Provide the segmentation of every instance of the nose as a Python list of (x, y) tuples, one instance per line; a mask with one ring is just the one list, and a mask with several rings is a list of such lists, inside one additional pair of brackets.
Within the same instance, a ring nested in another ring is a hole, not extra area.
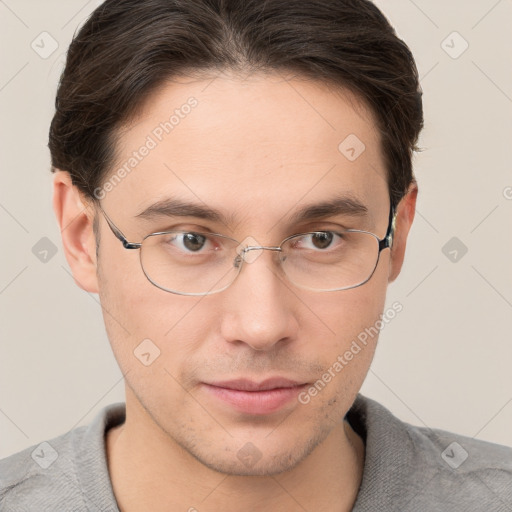
[(225, 340), (232, 343), (244, 343), (255, 350), (264, 351), (270, 350), (277, 344), (296, 337), (298, 328), (296, 317), (294, 313), (294, 295), (286, 281), (277, 261), (279, 252), (272, 250), (254, 249), (246, 252), (240, 274), (227, 290), (223, 292), (224, 298), (221, 326), (222, 335)]

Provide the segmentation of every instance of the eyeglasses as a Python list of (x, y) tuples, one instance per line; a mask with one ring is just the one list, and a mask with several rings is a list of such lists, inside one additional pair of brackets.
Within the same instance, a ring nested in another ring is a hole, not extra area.
[(279, 246), (264, 246), (243, 244), (232, 238), (221, 234), (195, 231), (170, 231), (151, 233), (139, 243), (129, 242), (99, 204), (100, 209), (113, 233), (122, 243), (125, 249), (140, 249), (140, 261), (143, 272), (151, 283), (164, 291), (181, 295), (201, 296), (221, 292), (232, 284), (241, 271), (244, 262), (251, 263), (265, 250), (275, 251), (278, 255), (281, 269), (291, 283), (298, 287), (312, 291), (339, 291), (358, 287), (370, 280), (378, 264), (381, 251), (392, 246), (396, 218), (394, 208), (390, 208), (387, 232), (384, 238), (380, 239), (373, 233), (355, 229), (323, 230), (295, 234), (284, 239)]

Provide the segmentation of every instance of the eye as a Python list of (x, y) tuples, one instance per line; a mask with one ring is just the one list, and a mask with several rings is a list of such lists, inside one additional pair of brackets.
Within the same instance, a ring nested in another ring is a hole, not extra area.
[(327, 249), (334, 245), (335, 239), (340, 239), (342, 237), (331, 231), (318, 231), (310, 233), (299, 238), (297, 243), (302, 247), (306, 249), (317, 249), (322, 250)]
[(184, 246), (188, 249), (192, 251), (197, 251), (203, 248), (206, 241), (206, 237), (195, 233), (188, 233), (181, 235)]
[(190, 232), (183, 232), (174, 235), (166, 241), (168, 243), (177, 246), (177, 248), (182, 250), (185, 252), (198, 252), (205, 247), (208, 240), (208, 237), (198, 233)]

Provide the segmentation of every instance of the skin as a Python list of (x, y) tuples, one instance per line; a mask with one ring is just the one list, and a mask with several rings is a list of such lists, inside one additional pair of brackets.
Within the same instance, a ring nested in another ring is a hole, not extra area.
[[(376, 335), (324, 389), (306, 405), (294, 400), (275, 413), (257, 416), (238, 413), (206, 392), (201, 383), (244, 377), (259, 381), (271, 376), (281, 376), (312, 384), (343, 354), (361, 331), (375, 324), (384, 309), (387, 286), (400, 273), (409, 229), (413, 221), (417, 190), (415, 183), (399, 205), (393, 249), (384, 249), (373, 277), (364, 285), (350, 290), (320, 293), (293, 287), (279, 271), (274, 253), (265, 250), (253, 263), (245, 264), (236, 281), (224, 292), (204, 297), (188, 297), (162, 291), (148, 282), (140, 267), (138, 251), (125, 250), (100, 216), (100, 243), (98, 259), (93, 228), (94, 207), (72, 186), (68, 172), (58, 171), (54, 183), (54, 209), (62, 231), (63, 247), (77, 285), (100, 296), (107, 333), (115, 356), (125, 376), (127, 417), (125, 423), (106, 435), (109, 473), (121, 511), (160, 510), (236, 511), (352, 510), (364, 467), (364, 443), (344, 419), (367, 374), (377, 342)], [(170, 81), (149, 97), (139, 116), (121, 129), (115, 169), (122, 165), (161, 121), (193, 95), (199, 103), (101, 202), (104, 209), (131, 242), (139, 242), (146, 234), (167, 228), (206, 229), (241, 240), (251, 235), (262, 245), (277, 245), (287, 236), (299, 232), (340, 227), (367, 229), (382, 238), (387, 231), (389, 196), (379, 135), (372, 114), (347, 91), (334, 90), (321, 83), (276, 75), (252, 75), (248, 80), (226, 73), (220, 76)], [(172, 195), (234, 215), (229, 225), (191, 217), (142, 221), (134, 216), (158, 199)], [(305, 204), (324, 201), (339, 192), (351, 193), (368, 207), (368, 218), (336, 217), (289, 225), (286, 217)], [(337, 148), (349, 134), (356, 134), (367, 148), (355, 161), (349, 161)], [(160, 349), (160, 356), (148, 367), (134, 356), (134, 349), (147, 337)], [(260, 460), (249, 468), (236, 455), (250, 441), (261, 454)]]

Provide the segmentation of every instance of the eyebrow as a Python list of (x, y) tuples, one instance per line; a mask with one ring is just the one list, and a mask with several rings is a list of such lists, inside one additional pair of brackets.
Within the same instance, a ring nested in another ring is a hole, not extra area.
[[(137, 218), (148, 220), (161, 217), (194, 217), (227, 225), (233, 225), (236, 219), (234, 214), (227, 215), (204, 204), (188, 202), (175, 198), (169, 197), (152, 204), (136, 215)], [(342, 215), (362, 218), (368, 215), (368, 208), (362, 202), (352, 195), (342, 195), (317, 203), (307, 204), (296, 211), (286, 215), (284, 219), (290, 224)]]

